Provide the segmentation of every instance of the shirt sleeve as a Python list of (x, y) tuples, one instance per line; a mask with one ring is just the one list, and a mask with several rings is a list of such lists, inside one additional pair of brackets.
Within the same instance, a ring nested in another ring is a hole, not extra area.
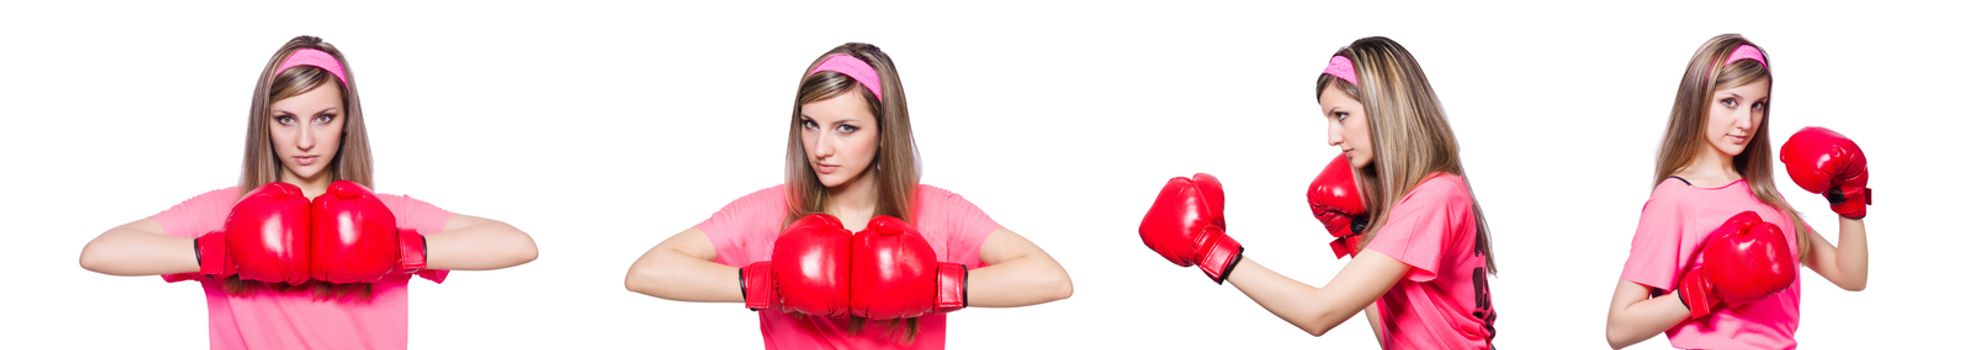
[[(401, 195), (380, 195), (378, 197), (392, 213), (396, 220), (396, 225), (399, 230), (414, 230), (423, 235), (437, 234), (444, 231), (446, 224), (453, 214), (427, 202)], [(430, 269), (419, 272), (415, 275), (442, 284), (449, 275), (449, 270)]]
[(1660, 290), (1667, 290), (1673, 286), (1674, 279), (1680, 270), (1680, 247), (1683, 235), (1680, 228), (1683, 220), (1678, 203), (1660, 190), (1644, 206), (1631, 245), (1631, 250), (1622, 272), (1622, 279)]
[[(184, 201), (151, 217), (160, 224), (165, 234), (177, 237), (196, 238), (210, 232), (221, 230), (233, 204), (237, 202), (239, 194), (236, 186), (207, 192)], [(167, 282), (174, 282), (204, 278), (204, 276), (195, 272), (160, 275)], [(187, 253), (197, 254), (194, 250)]]
[(787, 212), (785, 192), (780, 185), (747, 195), (729, 203), (695, 227), (706, 235), (714, 247), (716, 256), (715, 261), (730, 266), (742, 266), (764, 259), (771, 253), (772, 243), (779, 233), (779, 228)]
[(984, 264), (979, 259), (984, 240), (1002, 227), (974, 204), (957, 194), (941, 190), (921, 191), (921, 195), (928, 196), (923, 208), (937, 213), (926, 212), (920, 215), (931, 214), (946, 220), (945, 226), (948, 230), (945, 239), (946, 262), (965, 264), (970, 268), (981, 268)]
[(184, 201), (151, 217), (163, 227), (165, 233), (172, 236), (195, 238), (221, 228), (233, 205), (237, 202), (239, 193), (235, 186), (207, 192)]
[(1420, 185), (1390, 211), (1390, 216), (1366, 248), (1388, 255), (1412, 267), (1405, 277), (1413, 282), (1425, 282), (1435, 279), (1444, 260), (1452, 243), (1460, 241), (1451, 235), (1463, 234), (1453, 220), (1470, 215), (1471, 199), (1454, 179), (1440, 177)]
[(415, 230), (422, 234), (435, 234), (444, 231), (446, 224), (453, 214), (427, 202), (413, 198), (407, 195), (379, 195), (379, 199), (389, 208), (396, 219), (396, 226), (401, 230)]

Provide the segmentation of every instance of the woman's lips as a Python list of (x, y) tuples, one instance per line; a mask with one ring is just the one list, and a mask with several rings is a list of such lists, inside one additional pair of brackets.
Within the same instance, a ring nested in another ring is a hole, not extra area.
[(313, 164), (320, 156), (296, 156), (293, 157), (300, 166), (308, 166)]
[(816, 172), (824, 175), (831, 174), (841, 167), (838, 165), (832, 165), (820, 163), (811, 163)]

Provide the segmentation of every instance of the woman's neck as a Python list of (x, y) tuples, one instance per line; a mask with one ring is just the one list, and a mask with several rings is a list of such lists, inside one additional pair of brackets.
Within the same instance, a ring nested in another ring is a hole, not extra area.
[(1674, 175), (1678, 176), (1701, 186), (1717, 186), (1741, 179), (1742, 175), (1732, 166), (1732, 156), (1717, 149), (1708, 147), (1705, 151), (1699, 152), (1692, 161), (1676, 171)]
[(326, 192), (326, 188), (332, 181), (327, 172), (319, 173), (315, 176), (311, 178), (304, 178), (290, 172), (283, 170), (278, 181), (288, 183), (296, 186), (309, 198), (314, 198)]
[(829, 194), (828, 206), (825, 211), (843, 220), (846, 226), (852, 226), (858, 230), (868, 219), (873, 218), (877, 209), (877, 191), (875, 187), (873, 174), (865, 174), (849, 182), (836, 187), (826, 189)]

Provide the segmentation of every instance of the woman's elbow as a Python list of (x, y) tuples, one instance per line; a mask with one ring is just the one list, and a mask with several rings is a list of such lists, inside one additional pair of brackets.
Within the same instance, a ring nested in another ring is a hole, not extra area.
[(1326, 332), (1333, 328), (1331, 327), (1321, 327), (1317, 326), (1315, 327), (1303, 328), (1307, 333), (1315, 337), (1320, 337), (1324, 336)]
[(78, 259), (79, 266), (90, 271), (103, 274), (119, 275), (111, 271), (116, 269), (116, 259), (118, 254), (112, 244), (104, 242), (99, 239), (90, 242), (83, 248)]
[(624, 287), (629, 291), (647, 294), (650, 294), (646, 291), (651, 283), (648, 283), (644, 277), (640, 266), (632, 266), (625, 275), (624, 280)]
[(1867, 282), (1867, 277), (1861, 277), (1847, 283), (1838, 284), (1839, 287), (1847, 291), (1856, 292), (1862, 291), (1866, 288)]
[(513, 242), (507, 256), (507, 260), (512, 263), (509, 266), (525, 264), (533, 261), (538, 258), (538, 248), (536, 243), (530, 235), (510, 225), (500, 223), (513, 232)]
[(1308, 317), (1297, 322), (1293, 322), (1300, 328), (1311, 335), (1317, 337), (1321, 337), (1344, 321), (1350, 317), (1355, 316), (1353, 312), (1346, 314), (1341, 314), (1345, 311), (1339, 310), (1330, 310), (1323, 308), (1310, 313)]
[(1613, 324), (1611, 324), (1605, 327), (1605, 340), (1611, 349), (1621, 349), (1638, 343), (1657, 333), (1650, 333), (1639, 335), (1631, 334)]
[(1070, 278), (1065, 271), (1054, 275), (1046, 284), (1048, 293), (1046, 296), (1049, 301), (1053, 301), (1066, 299), (1072, 296), (1074, 292), (1073, 284)]
[(105, 256), (96, 245), (95, 242), (91, 242), (82, 249), (79, 259), (79, 265), (84, 269), (94, 272), (107, 274), (104, 269), (108, 263)]
[(666, 273), (657, 267), (638, 264), (632, 266), (628, 271), (624, 279), (624, 288), (629, 291), (652, 296), (662, 297), (660, 287), (668, 283)]
[(538, 249), (531, 239), (516, 250), (510, 258), (514, 262), (513, 265), (519, 265), (529, 263), (537, 259), (538, 257)]
[(1310, 335), (1317, 337), (1322, 337), (1336, 326), (1335, 324), (1328, 324), (1317, 319), (1307, 321), (1307, 325), (1301, 328)]

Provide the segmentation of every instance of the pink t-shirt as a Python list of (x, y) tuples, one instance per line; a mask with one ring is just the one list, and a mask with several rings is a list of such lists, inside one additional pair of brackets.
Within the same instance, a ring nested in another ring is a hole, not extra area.
[[(859, 333), (849, 332), (850, 319), (801, 316), (769, 310), (758, 312), (766, 349), (943, 349), (947, 315), (940, 313), (919, 317), (919, 330), (914, 340), (907, 345), (898, 339), (900, 333), (889, 333), (888, 322), (866, 322)], [(788, 210), (784, 186), (776, 186), (749, 194), (732, 202), (695, 227), (710, 239), (717, 252), (716, 262), (743, 267), (756, 261), (769, 261), (776, 240), (783, 230), (783, 221)], [(942, 261), (963, 264), (972, 269), (980, 268), (979, 250), (985, 238), (1001, 227), (978, 208), (958, 195), (929, 185), (920, 185), (916, 193), (915, 225)]]
[[(164, 275), (166, 281), (197, 280), (203, 285), (208, 305), (211, 349), (402, 349), (407, 347), (408, 301), (408, 276), (393, 276), (373, 285), (371, 300), (339, 299), (319, 300), (308, 290), (278, 291), (262, 288), (240, 295), (230, 295), (224, 291), (220, 280), (191, 274), (187, 275)], [(163, 226), (165, 233), (182, 237), (197, 237), (223, 228), (224, 221), (241, 195), (236, 186), (200, 194), (152, 217)], [(404, 196), (379, 194), (379, 199), (394, 213), (399, 229), (414, 229), (426, 234), (441, 232), (452, 214), (428, 203)], [(440, 283), (445, 275), (441, 273), (428, 277)]]
[(1376, 326), (1382, 329), (1383, 343), (1388, 349), (1488, 349), (1495, 334), (1493, 324), (1497, 316), (1492, 304), (1485, 270), (1487, 258), (1479, 251), (1477, 224), (1472, 214), (1473, 200), (1461, 176), (1439, 173), (1419, 184), (1389, 211), (1388, 218), (1365, 249), (1377, 251), (1411, 266), (1410, 271), (1375, 303), (1382, 322)]
[[(1704, 188), (1691, 185), (1681, 179), (1671, 178), (1659, 183), (1644, 207), (1622, 275), (1623, 279), (1660, 291), (1674, 290), (1690, 259), (1704, 239), (1732, 216), (1747, 210), (1755, 211), (1764, 221), (1776, 223), (1784, 234), (1791, 255), (1798, 245), (1792, 218), (1758, 200), (1743, 179), (1718, 188)], [(1718, 310), (1704, 318), (1680, 323), (1665, 331), (1671, 343), (1676, 348), (1735, 348), (1790, 349), (1796, 346), (1793, 336), (1799, 323), (1800, 282), (1797, 278), (1788, 288), (1759, 301), (1739, 308)], [(1794, 264), (1787, 267), (1798, 272), (1799, 264)]]

